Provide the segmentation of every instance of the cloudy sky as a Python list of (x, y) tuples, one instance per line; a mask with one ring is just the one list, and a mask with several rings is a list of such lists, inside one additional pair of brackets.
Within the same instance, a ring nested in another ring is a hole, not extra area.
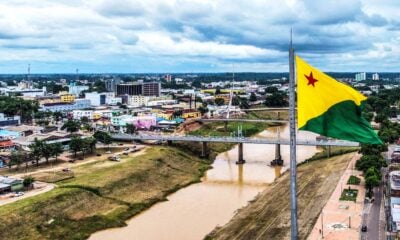
[(287, 71), (287, 54), (290, 27), (294, 32), (294, 45), (298, 54), (311, 63), (325, 71), (400, 71), (400, 0), (326, 0), (322, 1), (308, 0), (234, 0), (49, 0), (0, 0), (0, 73), (25, 73), (30, 62), (33, 73), (73, 73), (77, 67), (82, 72), (106, 73), (111, 72), (216, 72), (233, 71), (245, 71), (266, 72)]

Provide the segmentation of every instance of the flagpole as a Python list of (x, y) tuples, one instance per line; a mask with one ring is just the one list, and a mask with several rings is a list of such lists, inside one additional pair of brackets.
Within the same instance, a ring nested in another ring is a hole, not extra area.
[(296, 181), (297, 175), (296, 146), (296, 115), (295, 108), (296, 110), (295, 87), (296, 86), (295, 79), (294, 54), (294, 50), (292, 44), (292, 30), (291, 28), (290, 35), (289, 63), (289, 103), (290, 137), (290, 185), (291, 207), (291, 240), (298, 240), (298, 233), (297, 210), (297, 186)]

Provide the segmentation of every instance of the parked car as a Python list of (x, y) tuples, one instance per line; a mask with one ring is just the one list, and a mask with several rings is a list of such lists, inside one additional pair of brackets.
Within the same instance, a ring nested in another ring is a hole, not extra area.
[(362, 225), (361, 230), (363, 232), (367, 232), (367, 226), (366, 225)]
[(72, 170), (69, 168), (63, 168), (62, 171), (65, 172), (70, 172)]
[(111, 156), (107, 158), (112, 161), (118, 161), (119, 163), (120, 159), (118, 156)]
[(15, 197), (19, 197), (24, 195), (24, 192), (17, 192), (12, 196)]

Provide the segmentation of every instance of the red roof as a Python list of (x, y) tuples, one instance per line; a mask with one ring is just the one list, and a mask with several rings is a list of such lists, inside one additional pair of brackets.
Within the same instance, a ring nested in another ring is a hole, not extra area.
[(15, 145), (11, 140), (3, 140), (1, 141), (0, 142), (0, 148), (5, 147), (11, 147)]

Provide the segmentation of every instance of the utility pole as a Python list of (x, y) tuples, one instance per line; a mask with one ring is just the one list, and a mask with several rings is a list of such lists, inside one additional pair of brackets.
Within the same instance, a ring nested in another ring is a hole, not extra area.
[(295, 86), (296, 88), (295, 77), (294, 54), (294, 50), (292, 44), (292, 29), (290, 35), (289, 63), (289, 109), (290, 131), (290, 185), (291, 207), (291, 240), (298, 240), (298, 232), (297, 209), (297, 185), (296, 181), (297, 177), (296, 139), (296, 111)]

